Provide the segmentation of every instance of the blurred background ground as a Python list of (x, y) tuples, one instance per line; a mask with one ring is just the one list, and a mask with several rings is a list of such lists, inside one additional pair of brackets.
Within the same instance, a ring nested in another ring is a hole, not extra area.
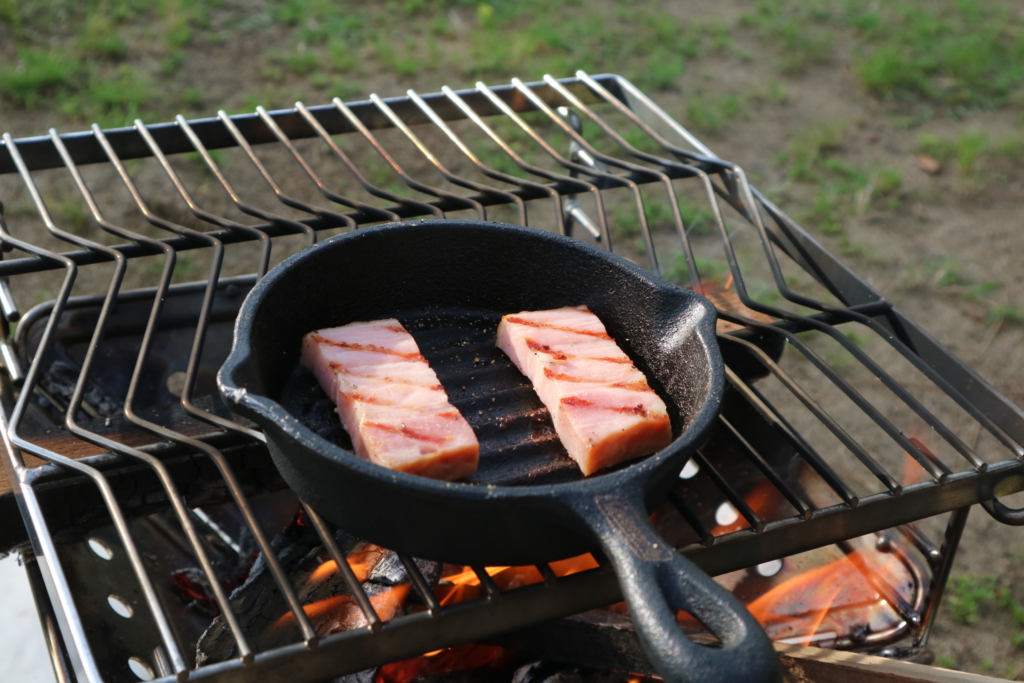
[(0, 681), (28, 681), (41, 683), (54, 680), (54, 674), (44, 642), (39, 619), (26, 574), (17, 557), (9, 556), (0, 560), (0, 585), (5, 586), (0, 596), (0, 637), (4, 642), (0, 664)]
[[(1018, 0), (895, 0), (810, 0), (686, 2), (398, 2), (364, 3), (313, 1), (143, 0), (0, 0), (0, 129), (18, 137), (83, 129), (95, 121), (105, 127), (170, 120), (178, 112), (188, 117), (252, 111), (258, 103), (270, 109), (368, 96), (437, 91), (444, 83), (456, 88), (552, 75), (616, 72), (629, 78), (721, 156), (741, 164), (756, 186), (1016, 403), (1024, 405), (1024, 272), (1021, 268), (1024, 184), (1024, 9)], [(978, 509), (974, 511), (932, 642), (942, 666), (1009, 678), (1024, 672), (1024, 532), (996, 524)], [(0, 179), (0, 195), (12, 225), (35, 214), (28, 196), (14, 183)], [(613, 208), (615, 237), (639, 258), (638, 226)], [(78, 202), (53, 202), (58, 220), (84, 228), (89, 221)], [(724, 263), (707, 259), (701, 268), (712, 273)], [(702, 216), (695, 208), (687, 217), (698, 226)], [(767, 289), (754, 295), (774, 304)], [(39, 629), (32, 614), (24, 629)], [(235, 156), (222, 158), (229, 173)], [(979, 451), (990, 445), (976, 434)]]

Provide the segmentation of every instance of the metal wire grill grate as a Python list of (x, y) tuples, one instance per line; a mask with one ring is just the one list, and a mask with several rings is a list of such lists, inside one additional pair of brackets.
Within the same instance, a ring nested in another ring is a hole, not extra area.
[[(694, 533), (676, 543), (708, 572), (721, 573), (966, 506), (1020, 489), (1024, 415), (752, 187), (741, 167), (719, 158), (625, 79), (580, 73), (574, 78), (437, 93), (294, 109), (163, 124), (17, 140), (5, 134), (0, 152), (0, 194), (9, 207), (0, 226), (0, 307), (3, 313), (0, 352), (7, 370), (2, 430), (9, 455), (6, 465), (78, 673), (88, 680), (116, 680), (89, 630), (90, 617), (77, 598), (61, 541), (79, 527), (111, 523), (127, 562), (125, 580), (138, 587), (136, 617), (152, 625), (151, 655), (140, 654), (157, 675), (225, 680), (315, 680), (487, 636), (618, 600), (616, 583), (605, 567), (562, 579), (541, 566), (544, 583), (502, 593), (482, 568), (474, 568), (487, 597), (442, 608), (411, 558), (401, 558), (427, 610), (383, 623), (324, 522), (309, 507), (304, 508), (367, 620), (367, 628), (318, 637), (250, 504), (250, 497), (272, 486), (258, 473), (263, 434), (219, 408), (208, 379), (224, 356), (209, 330), (230, 324), (244, 292), (278, 260), (325, 235), (383, 221), (461, 216), (498, 219), (576, 235), (633, 258), (653, 272), (711, 295), (720, 309), (719, 339), (728, 362), (729, 394), (711, 447), (694, 458), (699, 475), (682, 481), (670, 500)], [(234, 502), (299, 626), (302, 642), (262, 652), (253, 650), (214, 571), (194, 507), (213, 498)], [(194, 669), (160, 595), (166, 577), (153, 575), (132, 531), (134, 517), (169, 505), (229, 627), (240, 658)], [(767, 516), (729, 476), (735, 467), (752, 468), (792, 509), (784, 516)], [(686, 487), (715, 487), (741, 518), (737, 525), (717, 523), (713, 511), (693, 506)], [(182, 364), (153, 367), (170, 327), (178, 330)], [(98, 376), (119, 371), (122, 393), (97, 387)], [(54, 299), (21, 312), (49, 286)], [(70, 378), (57, 382), (55, 360), (72, 369)], [(114, 347), (110, 339), (131, 334), (136, 346)], [(993, 513), (1010, 520), (1007, 509), (989, 504)]]

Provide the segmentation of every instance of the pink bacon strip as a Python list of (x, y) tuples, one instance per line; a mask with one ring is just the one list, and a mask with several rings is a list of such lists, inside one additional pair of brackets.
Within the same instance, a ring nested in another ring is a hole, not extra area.
[(342, 423), (352, 440), (356, 455), (390, 469), (448, 481), (459, 479), (477, 471), (480, 446), (468, 422), (451, 404), (436, 375), (421, 354), (414, 339), (397, 320), (387, 319), (313, 331), (303, 338), (302, 363), (314, 373), (322, 388), (335, 403)]
[(585, 305), (544, 311), (516, 313), (504, 316), (498, 327), (497, 345), (532, 383), (537, 394), (550, 411), (556, 431), (566, 450), (587, 476), (601, 469), (660, 450), (672, 442), (671, 426), (665, 404), (650, 387), (645, 377), (607, 333), (601, 321)]

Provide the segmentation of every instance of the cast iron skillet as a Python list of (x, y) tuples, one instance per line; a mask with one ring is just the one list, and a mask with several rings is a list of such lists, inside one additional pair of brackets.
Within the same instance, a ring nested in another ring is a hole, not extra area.
[[(575, 240), (539, 230), (493, 223), (448, 220), (380, 226), (331, 238), (284, 261), (251, 290), (238, 316), (233, 349), (217, 380), (230, 408), (263, 427), (271, 454), (285, 479), (319, 513), (361, 538), (413, 556), (468, 565), (526, 565), (569, 557), (599, 548), (611, 559), (643, 645), (656, 669), (669, 681), (778, 681), (777, 661), (764, 631), (736, 599), (664, 542), (648, 520), (648, 512), (661, 502), (718, 413), (725, 373), (715, 338), (715, 310), (704, 297), (654, 279), (628, 261)], [(323, 392), (299, 361), (301, 337), (310, 330), (387, 317), (397, 317), (410, 330), (456, 405), (472, 424), (481, 442), (480, 469), (464, 483), (447, 483), (387, 470), (356, 457)], [(553, 435), (548, 416), (526, 380), (494, 346), (494, 331), (501, 314), (583, 304), (590, 307), (667, 402), (676, 438), (665, 451), (584, 479)], [(696, 645), (683, 634), (674, 618), (678, 609), (688, 610), (721, 640), (720, 649)]]

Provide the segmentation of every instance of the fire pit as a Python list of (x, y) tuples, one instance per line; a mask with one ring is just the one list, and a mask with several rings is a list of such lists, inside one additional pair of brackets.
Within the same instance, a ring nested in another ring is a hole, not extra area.
[[(211, 381), (229, 349), (234, 316), (247, 290), (279, 259), (325, 235), (383, 221), (450, 216), (497, 219), (570, 234), (633, 258), (653, 272), (709, 295), (720, 310), (719, 342), (728, 367), (727, 392), (711, 440), (687, 466), (655, 520), (667, 541), (737, 594), (777, 641), (860, 649), (925, 645), (970, 505), (981, 503), (1000, 521), (1017, 524), (1022, 516), (994, 500), (1020, 489), (1024, 433), (1018, 410), (753, 188), (740, 167), (718, 157), (621, 77), (579, 74), (574, 78), (400, 97), (197, 120), (15, 140), (6, 135), (0, 157), (0, 192), (27, 192), (36, 215), (6, 216), (0, 228), (0, 311), (7, 515), (16, 501), (28, 533), (10, 532), (5, 547), (31, 549), (40, 610), (57, 667), (84, 680), (184, 679), (314, 681), (367, 671), (385, 681), (434, 676), (460, 658), (494, 669), (533, 664), (506, 658), (508, 650), (578, 666), (649, 675), (632, 655), (628, 618), (613, 607), (621, 596), (602, 556), (530, 568), (437, 567), (397, 555), (375, 575), (365, 573), (355, 544), (293, 498), (269, 460), (260, 432), (221, 406)], [(56, 191), (83, 203), (88, 227), (71, 229), (54, 221), (47, 207)], [(259, 637), (243, 603), (258, 581), (271, 609), (260, 623), (278, 627), (272, 638)], [(913, 522), (952, 510), (945, 539), (937, 546)], [(371, 168), (355, 162), (358, 147), (384, 160)], [(219, 628), (223, 642), (203, 650), (203, 634)], [(302, 531), (301, 559), (287, 535)], [(47, 287), (52, 300), (33, 306)], [(422, 658), (404, 670), (393, 663)]]

